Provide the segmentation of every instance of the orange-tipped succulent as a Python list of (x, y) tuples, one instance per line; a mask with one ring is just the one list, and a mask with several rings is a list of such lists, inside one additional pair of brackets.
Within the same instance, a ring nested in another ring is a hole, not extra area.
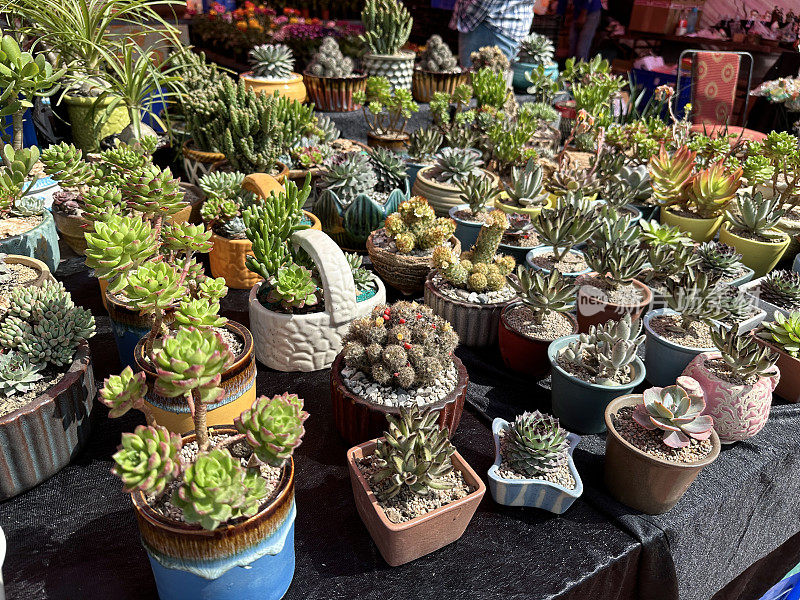
[(735, 197), (737, 191), (741, 185), (742, 167), (731, 172), (726, 169), (720, 161), (705, 169), (701, 170), (693, 176), (687, 190), (689, 206), (702, 218), (714, 218), (720, 215)]
[(649, 171), (652, 183), (653, 195), (659, 205), (663, 207), (685, 203), (686, 199), (686, 189), (690, 184), (696, 156), (696, 152), (690, 150), (685, 146), (681, 147), (672, 155), (662, 146), (658, 155), (651, 157), (649, 164)]

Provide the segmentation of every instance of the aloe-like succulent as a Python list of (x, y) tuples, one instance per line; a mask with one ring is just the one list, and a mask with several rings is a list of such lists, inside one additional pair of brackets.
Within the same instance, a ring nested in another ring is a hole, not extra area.
[(710, 329), (711, 337), (715, 346), (721, 354), (722, 358), (733, 374), (743, 380), (747, 380), (753, 377), (763, 377), (775, 374), (775, 365), (779, 355), (770, 348), (760, 345), (748, 334), (740, 334), (736, 328), (727, 329), (721, 325)]
[(468, 205), (472, 215), (476, 216), (494, 207), (495, 200), (500, 198), (501, 192), (492, 179), (491, 179), (484, 173), (477, 174), (471, 173), (464, 180), (457, 184), (460, 193), (459, 200), (463, 203)]
[(552, 64), (555, 51), (553, 43), (547, 36), (533, 32), (524, 38), (520, 44), (517, 59), (521, 62), (536, 64)]
[(295, 394), (285, 393), (271, 397), (262, 396), (255, 401), (252, 406), (234, 420), (234, 424), (239, 433), (244, 434), (248, 443), (259, 460), (271, 466), (280, 467), (288, 460), (299, 445), (305, 432), (304, 423), (309, 414), (303, 410), (303, 401)]
[(684, 204), (686, 200), (686, 190), (691, 183), (691, 179), (695, 163), (696, 153), (683, 146), (671, 154), (662, 146), (658, 154), (650, 159), (648, 167), (654, 199), (660, 207), (667, 207), (677, 204)]
[(647, 253), (640, 245), (641, 230), (633, 225), (633, 219), (628, 216), (619, 216), (611, 212), (605, 212), (600, 221), (600, 226), (593, 234), (584, 252), (584, 257), (588, 265), (602, 278), (614, 286), (619, 286), (629, 283), (640, 274), (647, 260)]
[(314, 305), (318, 303), (320, 299), (318, 295), (319, 285), (309, 269), (293, 263), (279, 269), (268, 281), (269, 286), (268, 301), (280, 304), (282, 308), (288, 311)]
[(659, 430), (663, 431), (663, 443), (671, 448), (677, 449), (689, 446), (692, 440), (701, 441), (709, 439), (713, 431), (713, 417), (701, 413), (706, 409), (703, 391), (698, 382), (689, 377), (682, 376), (677, 379), (675, 386), (647, 388), (643, 393), (643, 402), (636, 406), (632, 415), (635, 422), (644, 428), (652, 431)]
[(766, 275), (759, 285), (760, 297), (765, 300), (787, 310), (793, 311), (800, 310), (800, 273), (784, 269), (772, 271)]
[(774, 313), (774, 321), (768, 322), (762, 322), (762, 329), (758, 331), (758, 337), (772, 344), (777, 346), (792, 357), (796, 358), (800, 358), (800, 312), (796, 311), (787, 316), (780, 312)]
[(766, 200), (761, 192), (741, 192), (736, 199), (737, 211), (727, 210), (725, 214), (733, 232), (752, 234), (767, 240), (774, 240), (785, 239), (786, 234), (775, 228), (785, 213), (781, 208), (782, 198), (778, 196)]
[(676, 226), (665, 225), (653, 220), (647, 221), (642, 218), (639, 222), (642, 230), (641, 235), (642, 239), (651, 246), (683, 246), (692, 247), (693, 243), (692, 239)]
[(551, 209), (544, 208), (532, 221), (532, 225), (541, 242), (552, 247), (555, 261), (560, 261), (572, 247), (589, 239), (599, 225), (595, 210), (583, 197), (581, 193), (575, 194), (570, 193), (558, 199), (555, 206)]
[(291, 79), (294, 66), (294, 62), (292, 50), (284, 44), (262, 44), (254, 47), (249, 51), (248, 58), (252, 69), (252, 73), (254, 77), (265, 79), (282, 80)]
[(687, 195), (689, 206), (702, 218), (713, 218), (721, 215), (734, 198), (741, 184), (742, 169), (739, 168), (731, 172), (720, 162), (714, 164), (710, 167), (697, 172), (692, 178), (687, 188)]
[(543, 169), (534, 159), (530, 159), (526, 164), (524, 168), (512, 167), (511, 176), (511, 185), (503, 181), (504, 188), (511, 201), (522, 207), (546, 206), (549, 196), (544, 188), (543, 183)]
[(442, 133), (437, 129), (430, 127), (421, 127), (410, 134), (407, 153), (413, 159), (426, 162), (431, 162), (434, 156), (441, 146), (444, 140)]
[(109, 408), (109, 417), (114, 418), (121, 417), (132, 409), (142, 409), (147, 391), (146, 376), (144, 370), (134, 373), (129, 365), (118, 375), (112, 375), (105, 380), (104, 387), (100, 390), (98, 398), (103, 404)]
[(509, 285), (515, 290), (522, 301), (532, 312), (536, 323), (541, 324), (546, 316), (552, 312), (563, 313), (573, 310), (575, 302), (575, 286), (573, 282), (564, 278), (558, 269), (553, 269), (547, 277), (540, 271), (531, 271), (520, 264), (516, 271), (516, 277), (509, 277)]
[(182, 446), (180, 436), (171, 433), (163, 426), (150, 426), (138, 425), (133, 433), (123, 433), (121, 445), (112, 458), (116, 464), (111, 471), (122, 480), (126, 491), (140, 491), (148, 495), (159, 495), (180, 473), (180, 458), (178, 454)]
[(666, 299), (668, 307), (679, 313), (681, 321), (678, 329), (683, 332), (694, 322), (702, 322), (710, 325), (713, 321), (725, 316), (725, 311), (718, 301), (718, 293), (716, 287), (719, 277), (690, 266), (686, 271), (676, 278), (666, 279), (665, 284), (667, 294)]
[(557, 418), (537, 411), (526, 412), (516, 418), (514, 422), (509, 424), (505, 430), (505, 438), (504, 459), (513, 470), (530, 478), (534, 478), (557, 471), (567, 462), (569, 445), (568, 432), (561, 427)]
[(19, 394), (23, 394), (34, 389), (43, 376), (40, 372), (43, 368), (43, 364), (32, 363), (29, 357), (22, 353), (11, 351), (0, 355), (0, 395), (7, 398)]

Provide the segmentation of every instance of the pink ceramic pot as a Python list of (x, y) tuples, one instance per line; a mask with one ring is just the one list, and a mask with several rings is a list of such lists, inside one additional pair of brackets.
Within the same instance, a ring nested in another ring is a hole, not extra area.
[(705, 394), (706, 406), (705, 414), (711, 415), (714, 419), (714, 426), (722, 443), (733, 443), (751, 438), (763, 428), (768, 418), (772, 400), (772, 394), (780, 379), (780, 373), (776, 367), (774, 376), (760, 378), (754, 385), (735, 385), (719, 378), (709, 371), (705, 364), (707, 360), (720, 358), (720, 352), (708, 352), (697, 355), (684, 370), (682, 374), (693, 378), (699, 382)]

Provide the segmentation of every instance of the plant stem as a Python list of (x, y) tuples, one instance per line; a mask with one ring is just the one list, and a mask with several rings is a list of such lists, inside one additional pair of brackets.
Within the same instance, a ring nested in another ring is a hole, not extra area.
[(13, 135), (12, 146), (15, 151), (23, 149), (23, 120), (25, 109), (23, 109), (13, 114), (12, 119)]
[(193, 417), (195, 433), (199, 451), (204, 452), (209, 449), (210, 443), (206, 419), (207, 415), (207, 409), (204, 403), (200, 401), (199, 393), (193, 389), (191, 396), (194, 407)]

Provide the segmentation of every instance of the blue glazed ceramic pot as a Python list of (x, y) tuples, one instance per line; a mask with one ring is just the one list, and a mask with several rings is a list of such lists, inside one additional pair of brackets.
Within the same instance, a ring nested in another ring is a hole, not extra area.
[[(553, 251), (551, 246), (539, 246), (532, 249), (527, 252), (525, 261), (528, 267), (528, 268), (540, 271), (547, 276), (551, 272), (547, 269), (539, 266), (533, 262), (533, 258), (540, 255)], [(565, 276), (574, 278), (591, 272), (591, 268), (588, 267), (584, 270), (573, 272), (567, 272), (561, 274)], [(573, 248), (568, 252), (571, 254), (579, 257), (583, 257), (583, 253), (579, 250)]]
[(605, 431), (604, 411), (609, 402), (622, 395), (629, 393), (645, 379), (645, 365), (637, 356), (632, 364), (634, 378), (626, 385), (602, 385), (586, 382), (567, 372), (558, 365), (557, 360), (560, 351), (580, 336), (572, 335), (554, 340), (548, 348), (548, 357), (551, 363), (551, 386), (553, 415), (560, 419), (561, 424), (564, 428), (584, 433), (599, 433)]
[[(512, 66), (513, 70), (513, 87), (523, 89), (529, 88), (530, 84), (525, 77), (525, 73), (532, 71), (539, 66), (538, 64), (523, 62), (514, 62)], [(545, 66), (545, 73), (547, 74), (555, 81), (558, 77), (558, 64), (554, 63)]]
[(456, 222), (456, 227), (455, 236), (460, 242), (463, 249), (468, 250), (473, 246), (483, 225), (482, 222), (473, 222), (462, 219), (456, 216), (456, 212), (469, 209), (469, 204), (460, 204), (449, 209), (448, 216)]
[[(284, 596), (291, 583), (295, 569), (294, 526), (296, 511), (294, 496), (294, 466), (291, 458), (283, 470), (276, 497), (272, 502), (253, 517), (231, 525), (222, 525), (214, 531), (207, 531), (198, 526), (169, 520), (153, 510), (145, 503), (143, 495), (139, 493), (132, 495), (143, 544), (149, 558), (161, 600), (278, 600)], [(192, 440), (194, 435), (184, 438), (184, 444)], [(225, 428), (221, 430), (235, 434), (235, 430)]]
[[(135, 371), (139, 370), (134, 357), (136, 345), (151, 329), (150, 317), (122, 303), (107, 291), (105, 295), (106, 301), (105, 305), (111, 320), (112, 330), (118, 350), (121, 368), (129, 366)], [(165, 316), (165, 324), (174, 321), (174, 311), (170, 310)]]
[(406, 157), (405, 161), (406, 167), (406, 172), (410, 189), (413, 185), (416, 180), (417, 174), (421, 169), (425, 167), (430, 166), (431, 163), (423, 163), (417, 162), (409, 157)]
[(38, 259), (46, 264), (51, 273), (55, 273), (60, 261), (60, 252), (58, 242), (58, 234), (52, 214), (49, 210), (44, 210), (42, 222), (32, 229), (23, 233), (0, 240), (0, 253), (21, 255)]
[(521, 506), (539, 508), (557, 514), (563, 514), (582, 493), (583, 487), (581, 479), (573, 461), (572, 454), (581, 439), (577, 434), (569, 433), (568, 463), (570, 472), (575, 480), (577, 486), (571, 490), (559, 485), (548, 481), (535, 479), (506, 479), (499, 476), (498, 471), (502, 460), (500, 450), (499, 432), (509, 426), (508, 421), (496, 417), (491, 425), (495, 444), (495, 461), (488, 471), (489, 486), (493, 499), (499, 504), (509, 506)]

